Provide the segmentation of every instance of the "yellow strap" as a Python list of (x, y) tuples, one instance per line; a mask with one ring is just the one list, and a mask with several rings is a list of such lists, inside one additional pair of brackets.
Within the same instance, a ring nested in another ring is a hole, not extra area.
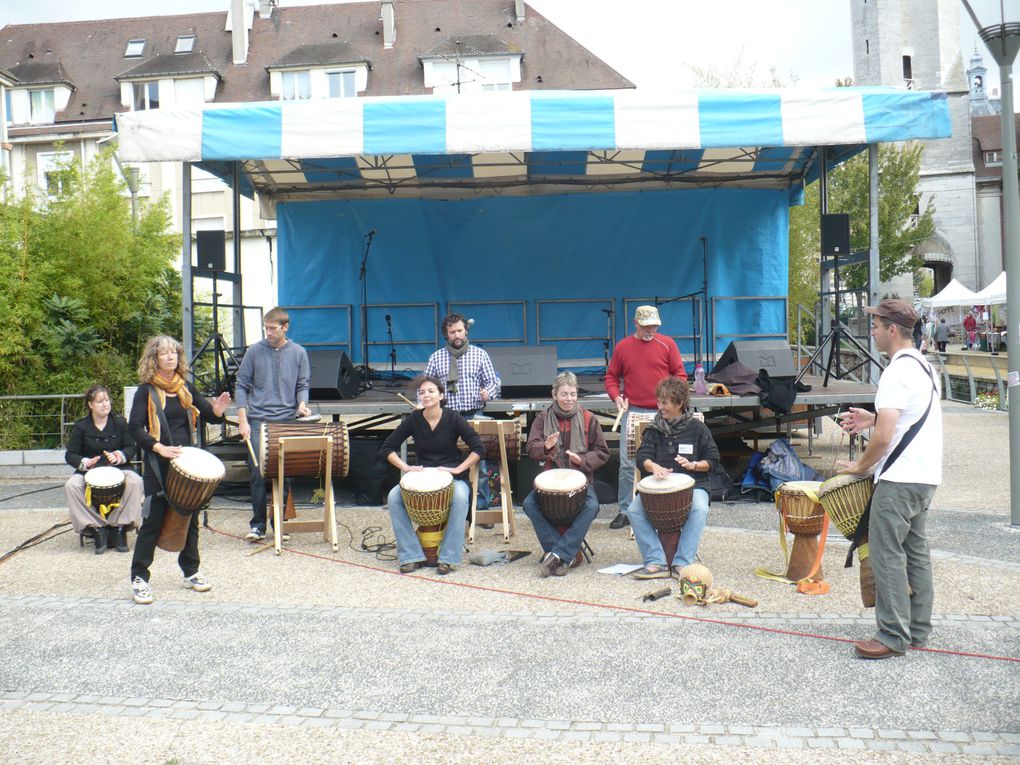
[(91, 488), (87, 483), (85, 486), (85, 506), (91, 506)]
[(797, 582), (797, 591), (803, 594), (816, 595), (823, 595), (829, 593), (831, 588), (827, 581), (813, 579), (820, 568), (824, 552), (829, 526), (829, 518), (827, 514), (823, 514), (823, 523), (821, 531), (819, 544), (817, 548), (815, 561), (809, 574)]
[[(787, 532), (786, 527), (785, 517), (781, 509), (780, 500), (780, 492), (777, 490), (774, 494), (774, 502), (778, 512), (779, 520), (779, 541), (784, 560), (784, 573), (789, 565), (789, 554), (786, 537)], [(763, 567), (759, 567), (755, 569), (755, 574), (760, 577), (788, 584), (795, 584), (795, 582), (787, 577), (783, 574), (772, 572)]]
[(120, 502), (115, 502), (107, 505), (101, 504), (99, 509), (100, 515), (105, 520), (112, 511), (120, 506)]

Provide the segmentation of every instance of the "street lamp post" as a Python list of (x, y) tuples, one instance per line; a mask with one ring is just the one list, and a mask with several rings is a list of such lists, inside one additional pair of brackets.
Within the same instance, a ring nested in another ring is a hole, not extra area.
[(1000, 23), (982, 27), (968, 0), (961, 0), (993, 58), (999, 66), (1001, 89), (1001, 109), (1003, 200), (1003, 211), (1005, 235), (1005, 263), (1007, 275), (1007, 337), (1008, 367), (1007, 390), (1009, 415), (1010, 482), (1011, 524), (1020, 528), (1020, 193), (1018, 189), (1018, 173), (1013, 90), (1012, 66), (1020, 47), (1020, 21), (1006, 22), (1003, 11)]

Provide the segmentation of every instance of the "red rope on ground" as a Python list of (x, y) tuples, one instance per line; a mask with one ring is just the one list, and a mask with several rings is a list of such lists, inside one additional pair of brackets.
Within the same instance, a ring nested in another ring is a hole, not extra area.
[[(721, 619), (655, 611), (650, 609), (578, 600), (510, 590), (411, 574), (402, 574), (396, 570), (326, 556), (288, 548), (282, 548), (287, 553), (319, 560), (351, 566), (377, 572), (430, 583), (559, 603), (609, 610), (650, 615), (759, 631), (769, 633), (851, 644), (857, 642), (853, 639), (730, 621)], [(1020, 657), (1014, 657), (923, 647), (916, 647), (909, 650), (939, 654), (1020, 663)], [(218, 534), (243, 541), (244, 537), (220, 530), (206, 523), (205, 527)]]

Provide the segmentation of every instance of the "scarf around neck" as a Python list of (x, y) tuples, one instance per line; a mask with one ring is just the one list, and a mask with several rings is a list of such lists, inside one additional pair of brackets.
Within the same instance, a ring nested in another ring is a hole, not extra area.
[(662, 433), (668, 438), (678, 436), (683, 429), (692, 421), (692, 411), (688, 410), (675, 419), (667, 420), (662, 416), (661, 412), (657, 412), (653, 420), (648, 426)]
[(558, 466), (570, 466), (565, 454), (567, 449), (576, 454), (580, 455), (588, 451), (588, 438), (584, 423), (583, 408), (577, 404), (571, 411), (565, 411), (554, 402), (544, 413), (543, 432), (546, 436), (559, 431), (559, 420), (569, 420), (569, 442), (565, 450), (563, 447), (562, 440), (558, 441), (555, 449), (550, 459)]
[[(176, 395), (182, 408), (190, 412), (192, 430), (197, 422), (198, 410), (194, 405), (192, 395), (184, 380), (179, 374), (175, 373), (173, 377), (168, 381), (158, 374), (154, 375), (150, 383), (156, 390), (161, 408), (165, 410), (167, 394)], [(160, 441), (160, 419), (151, 397), (147, 401), (148, 427), (149, 433), (156, 441)]]
[(448, 373), (447, 388), (447, 392), (451, 395), (457, 394), (457, 387), (459, 379), (458, 359), (464, 355), (468, 350), (470, 346), (470, 340), (466, 339), (464, 345), (459, 349), (454, 348), (448, 341), (446, 347), (451, 357)]

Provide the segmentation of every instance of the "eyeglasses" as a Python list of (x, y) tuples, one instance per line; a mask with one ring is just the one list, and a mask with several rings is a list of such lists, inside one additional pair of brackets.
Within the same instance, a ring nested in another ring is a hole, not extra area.
[(264, 325), (264, 329), (268, 331), (275, 331), (281, 329), (282, 329), (282, 325)]

